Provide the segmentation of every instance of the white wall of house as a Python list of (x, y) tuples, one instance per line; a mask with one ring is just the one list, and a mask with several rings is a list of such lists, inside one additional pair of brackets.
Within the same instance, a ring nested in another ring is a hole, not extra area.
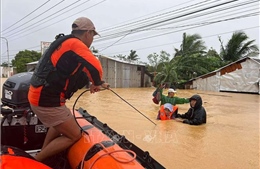
[(217, 71), (215, 75), (209, 76), (211, 77), (202, 76), (192, 81), (192, 87), (195, 89), (207, 91), (222, 91), (243, 92), (256, 93), (260, 94), (260, 64), (252, 59), (249, 58), (244, 61), (240, 63), (242, 67), (241, 69), (237, 69), (231, 72), (221, 75), (221, 68)]
[(238, 69), (232, 72), (228, 73), (225, 74), (221, 76), (220, 86), (220, 90), (223, 91), (229, 91), (242, 92), (246, 92), (259, 93), (259, 75), (260, 65), (252, 60), (251, 59), (247, 59), (246, 61), (241, 63), (242, 67), (242, 69)]
[(0, 73), (1, 77), (5, 77), (5, 78), (9, 77), (13, 75), (13, 67), (4, 67), (0, 66)]
[(221, 73), (217, 72), (215, 73), (217, 74), (206, 78), (199, 78), (193, 81), (192, 87), (195, 89), (206, 91), (219, 91), (220, 79), (219, 74)]

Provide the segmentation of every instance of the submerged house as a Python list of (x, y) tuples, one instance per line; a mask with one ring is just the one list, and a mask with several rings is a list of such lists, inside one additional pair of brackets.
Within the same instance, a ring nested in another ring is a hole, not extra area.
[(185, 86), (186, 89), (194, 89), (208, 91), (216, 91), (237, 92), (252, 93), (256, 93), (260, 94), (260, 59), (257, 59), (248, 57), (244, 57), (221, 68), (212, 72), (205, 74), (190, 80)]
[(105, 56), (103, 55), (98, 56), (98, 57), (101, 63), (104, 72), (103, 73), (103, 77), (105, 81), (109, 83), (111, 87), (115, 88), (119, 88), (140, 87), (149, 87), (151, 83), (151, 76), (147, 72), (144, 64), (140, 62), (136, 61), (125, 60), (121, 60), (118, 58)]
[[(145, 64), (137, 61), (121, 60), (118, 58), (100, 55), (96, 57), (100, 60), (103, 70), (103, 80), (109, 83), (111, 88), (123, 88), (144, 87), (150, 87), (151, 85), (151, 76), (152, 76), (146, 69)], [(36, 66), (38, 62), (39, 61), (35, 61), (27, 64), (27, 71), (33, 71)]]

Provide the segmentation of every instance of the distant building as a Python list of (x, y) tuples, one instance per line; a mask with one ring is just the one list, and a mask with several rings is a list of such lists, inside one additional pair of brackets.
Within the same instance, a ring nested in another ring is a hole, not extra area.
[(1, 77), (6, 78), (7, 78), (13, 75), (14, 73), (15, 75), (15, 69), (12, 67), (6, 67), (0, 66), (0, 71)]
[(33, 71), (38, 63), (38, 61), (33, 61), (35, 62), (31, 62), (26, 64), (27, 68), (27, 71)]
[(151, 84), (151, 80), (149, 75), (146, 71), (145, 68), (145, 64), (135, 61), (127, 61), (121, 60), (118, 58), (109, 57), (105, 56), (99, 56), (99, 59), (101, 63), (103, 68), (104, 74), (103, 76), (105, 81), (109, 83), (112, 86), (110, 87), (119, 88), (140, 87), (149, 87)]
[[(103, 80), (109, 83), (111, 88), (124, 88), (143, 87), (150, 87), (151, 85), (151, 75), (146, 71), (145, 64), (135, 61), (127, 61), (121, 60), (118, 58), (103, 56), (101, 56), (101, 55), (97, 57), (100, 61), (102, 65), (103, 71)], [(34, 69), (38, 62), (37, 60), (36, 62), (32, 62), (27, 64), (27, 70), (30, 71)]]
[(260, 60), (254, 58), (246, 57), (240, 59), (221, 68), (212, 72), (205, 74), (190, 80), (185, 86), (186, 89), (193, 89), (209, 91), (218, 91), (237, 92), (252, 93), (256, 93), (260, 94)]

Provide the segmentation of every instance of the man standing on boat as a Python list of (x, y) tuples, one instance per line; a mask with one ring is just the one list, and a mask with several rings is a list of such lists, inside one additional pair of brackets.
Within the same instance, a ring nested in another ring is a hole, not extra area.
[(103, 71), (100, 62), (92, 53), (89, 49), (93, 41), (94, 36), (99, 34), (95, 31), (95, 27), (91, 20), (85, 17), (80, 17), (73, 22), (71, 35), (61, 36), (57, 36), (56, 39), (45, 52), (39, 61), (37, 66), (31, 79), (31, 84), (29, 89), (28, 98), (33, 111), (44, 125), (49, 128), (41, 152), (34, 157), (39, 161), (42, 161), (47, 158), (63, 151), (72, 145), (81, 138), (81, 133), (80, 129), (72, 115), (70, 110), (65, 106), (66, 99), (71, 98), (74, 93), (79, 89), (85, 86), (89, 81), (93, 82), (90, 86), (90, 92), (93, 93), (100, 91), (100, 87), (108, 88), (109, 84), (102, 81), (102, 75)]

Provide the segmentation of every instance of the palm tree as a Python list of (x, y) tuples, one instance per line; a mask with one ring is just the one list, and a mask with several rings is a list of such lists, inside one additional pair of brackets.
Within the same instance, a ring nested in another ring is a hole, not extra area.
[(201, 36), (197, 34), (190, 35), (186, 35), (186, 33), (183, 33), (183, 38), (182, 43), (179, 50), (175, 48), (176, 54), (175, 52), (174, 58), (169, 61), (166, 61), (162, 62), (158, 65), (157, 72), (159, 72), (155, 77), (154, 82), (159, 83), (169, 82), (174, 84), (183, 82), (188, 80), (194, 76), (194, 72), (199, 75), (203, 73), (207, 73), (209, 71), (204, 67), (208, 64), (205, 63), (205, 57), (202, 55), (207, 52), (205, 52), (206, 48), (204, 45), (204, 41), (201, 40)]
[(132, 50), (131, 49), (129, 56), (126, 58), (130, 60), (134, 60), (134, 61), (139, 59), (137, 53), (136, 55), (136, 51)]
[(126, 56), (121, 54), (114, 56), (115, 57), (119, 58), (121, 60), (126, 60)]
[(167, 82), (174, 83), (172, 82), (177, 82), (178, 78), (177, 77), (176, 68), (176, 64), (172, 61), (168, 62), (165, 62), (161, 63), (158, 65), (158, 69), (160, 69), (159, 73), (154, 77), (154, 82), (155, 80), (156, 84)]
[(185, 34), (187, 33), (183, 33), (183, 37), (182, 44), (181, 43), (180, 49), (173, 49), (175, 50), (175, 54), (174, 57), (179, 56), (183, 56), (183, 57), (191, 55), (197, 53), (201, 53), (201, 54), (205, 53), (206, 47), (204, 45), (204, 41), (201, 40), (201, 36), (199, 34), (187, 35)]
[(237, 60), (243, 57), (251, 56), (255, 56), (259, 54), (259, 49), (256, 45), (252, 44), (256, 41), (255, 40), (247, 41), (249, 38), (243, 31), (236, 31), (238, 32), (234, 32), (231, 38), (228, 42), (225, 47), (224, 47), (220, 37), (219, 36), (219, 40), (221, 44), (221, 49), (220, 54), (224, 61), (230, 61), (232, 62)]

